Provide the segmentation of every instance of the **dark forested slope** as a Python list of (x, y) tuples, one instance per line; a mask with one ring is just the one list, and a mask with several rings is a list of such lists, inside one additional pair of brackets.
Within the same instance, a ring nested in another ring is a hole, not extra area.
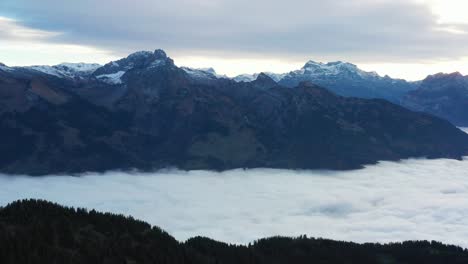
[(62, 264), (75, 263), (169, 263), (173, 264), (182, 263), (238, 264), (249, 263), (269, 264), (294, 263), (357, 263), (361, 264), (372, 263), (419, 263), (423, 264), (440, 263), (468, 263), (468, 251), (456, 246), (450, 246), (435, 242), (407, 242), (382, 245), (378, 244), (360, 244), (302, 237), (296, 238), (275, 237), (259, 240), (247, 246), (231, 245), (200, 237), (190, 239), (184, 243), (179, 242), (161, 229), (131, 218), (81, 209), (66, 208), (49, 202), (33, 200), (17, 201), (0, 209), (0, 264), (46, 263), (58, 263)]

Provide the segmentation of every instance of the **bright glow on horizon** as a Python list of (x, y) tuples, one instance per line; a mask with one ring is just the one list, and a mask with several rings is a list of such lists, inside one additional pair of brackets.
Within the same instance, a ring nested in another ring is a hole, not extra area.
[(366, 71), (375, 71), (381, 75), (381, 76), (388, 75), (393, 78), (398, 78), (405, 79), (409, 81), (414, 81), (421, 80), (425, 78), (429, 75), (440, 73), (447, 73), (460, 72), (461, 74), (468, 75), (468, 57), (453, 61), (442, 61), (426, 63), (356, 63), (360, 68)]
[(87, 62), (106, 63), (115, 58), (111, 52), (93, 47), (63, 43), (58, 43), (50, 40), (63, 34), (60, 32), (56, 32), (40, 30), (23, 26), (16, 20), (0, 16), (0, 35), (2, 38), (0, 48), (0, 62), (12, 66), (49, 65), (53, 65), (65, 62)]
[(109, 52), (90, 47), (77, 45), (61, 44), (55, 44), (36, 42), (29, 43), (13, 41), (0, 45), (0, 62), (1, 62), (9, 66), (20, 66), (43, 65), (54, 65), (66, 62), (74, 62), (97, 63), (104, 64), (117, 58)]
[(438, 22), (442, 24), (468, 24), (468, 16), (465, 14), (468, 9), (468, 2), (465, 0), (422, 0), (430, 6), (432, 11), (435, 15), (439, 17)]

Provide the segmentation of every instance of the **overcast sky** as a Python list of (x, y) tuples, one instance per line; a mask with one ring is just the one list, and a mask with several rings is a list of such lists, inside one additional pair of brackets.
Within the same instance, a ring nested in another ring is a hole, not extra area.
[(220, 73), (234, 75), (246, 72), (270, 71), (283, 72), (299, 68), (309, 59), (322, 62), (339, 60), (352, 62), (366, 70), (375, 70), (381, 74), (410, 79), (419, 79), (430, 73), (460, 71), (468, 75), (468, 17), (463, 12), (468, 9), (468, 3), (463, 0), (298, 0), (281, 1), (261, 0), (99, 0), (64, 1), (60, 0), (0, 0), (0, 61), (9, 65), (54, 64), (62, 62), (93, 62), (104, 63), (138, 50), (165, 49), (177, 64), (198, 67), (212, 66)]

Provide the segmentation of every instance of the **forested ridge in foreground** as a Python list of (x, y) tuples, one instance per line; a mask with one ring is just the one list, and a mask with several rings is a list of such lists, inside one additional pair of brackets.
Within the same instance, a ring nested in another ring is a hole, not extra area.
[(274, 263), (436, 263), (468, 263), (468, 250), (435, 242), (419, 241), (385, 244), (361, 244), (303, 237), (296, 238), (275, 237), (258, 240), (247, 246), (231, 245), (201, 237), (192, 238), (185, 242), (180, 242), (159, 228), (129, 217), (65, 207), (45, 201), (35, 200), (25, 200), (12, 203), (0, 209), (0, 263), (6, 264), (37, 263), (208, 263)]

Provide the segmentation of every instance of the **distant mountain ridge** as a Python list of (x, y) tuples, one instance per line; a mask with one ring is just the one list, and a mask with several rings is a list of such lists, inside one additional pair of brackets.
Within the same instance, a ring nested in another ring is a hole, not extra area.
[[(409, 82), (402, 79), (394, 79), (387, 76), (381, 76), (374, 72), (367, 72), (360, 69), (354, 64), (339, 61), (335, 62), (324, 63), (308, 61), (301, 69), (282, 74), (264, 73), (280, 84), (287, 87), (294, 87), (303, 81), (308, 81), (324, 87), (339, 95), (350, 97), (369, 98), (382, 98), (416, 111), (422, 111), (446, 119), (458, 126), (468, 126), (468, 115), (466, 109), (468, 109), (468, 76), (464, 76), (457, 72), (448, 74), (442, 73), (431, 75), (420, 81)], [(238, 82), (250, 82), (256, 79), (259, 74), (243, 74), (232, 78)]]
[(467, 127), (468, 125), (468, 76), (464, 76), (457, 72), (449, 74), (445, 74), (441, 73), (429, 76), (421, 82), (420, 86), (415, 90), (408, 93), (402, 100), (402, 105), (411, 109), (418, 111), (426, 112), (445, 119), (448, 120), (457, 125)]
[[(356, 65), (341, 61), (325, 63), (316, 62), (311, 60), (306, 63), (301, 69), (281, 74), (265, 73), (280, 84), (289, 87), (295, 87), (301, 82), (308, 81), (324, 87), (339, 95), (345, 96), (365, 98), (379, 98), (386, 99), (393, 102), (398, 103), (401, 97), (409, 91), (416, 89), (417, 84), (400, 79), (393, 79), (388, 76), (381, 77), (375, 72), (367, 72), (359, 69)], [(259, 74), (242, 75), (232, 78), (237, 81), (249, 81), (255, 78)]]
[(36, 66), (24, 67), (25, 69), (29, 69), (34, 70), (62, 78), (82, 78), (87, 77), (93, 73), (96, 70), (102, 66), (100, 64), (76, 63), (64, 63), (53, 66)]
[(276, 82), (278, 82), (287, 75), (285, 74), (278, 74), (270, 72), (263, 72), (261, 73), (249, 74), (245, 74), (239, 75), (233, 78), (232, 79), (237, 82), (250, 82), (256, 80), (257, 78), (260, 74), (264, 74), (268, 76), (273, 80)]
[[(339, 95), (350, 97), (369, 98), (382, 98), (416, 111), (423, 111), (444, 118), (459, 126), (467, 126), (468, 119), (461, 111), (468, 106), (466, 102), (462, 102), (459, 98), (466, 98), (468, 93), (463, 89), (457, 92), (457, 97), (453, 96), (455, 92), (447, 90), (441, 91), (429, 102), (427, 98), (420, 98), (428, 83), (435, 75), (439, 77), (457, 75), (462, 77), (460, 73), (432, 75), (421, 81), (409, 82), (402, 79), (394, 79), (387, 76), (381, 76), (374, 72), (363, 71), (354, 64), (340, 61), (324, 63), (309, 60), (301, 69), (285, 73), (262, 72), (280, 85), (292, 88), (304, 81), (309, 81), (326, 88)], [(122, 61), (111, 62), (102, 67), (98, 64), (74, 63), (64, 63), (52, 66), (8, 67), (4, 64), (0, 65), (5, 70), (21, 69), (26, 70), (34, 70), (61, 78), (82, 79), (92, 75), (96, 78), (111, 85), (121, 84), (121, 79), (126, 71), (137, 65), (132, 65), (132, 58), (138, 58), (143, 56), (150, 60), (156, 56), (168, 57), (163, 50), (158, 50), (158, 56), (154, 52), (144, 51), (136, 52), (127, 57), (128, 63), (122, 67), (118, 67)], [(231, 79), (237, 82), (253, 82), (261, 73), (244, 74), (231, 78), (219, 74), (212, 68), (197, 69), (188, 67), (181, 67), (185, 72), (198, 81), (211, 82), (217, 79)], [(447, 88), (447, 84), (438, 81), (439, 86)], [(466, 86), (460, 82), (452, 85)], [(450, 78), (446, 78), (442, 80), (450, 83)], [(445, 103), (446, 107), (439, 108)], [(435, 83), (431, 88), (434, 89)]]
[(460, 158), (468, 153), (468, 135), (443, 120), (426, 114), (413, 112), (381, 99), (372, 100), (339, 96), (322, 87), (306, 81), (293, 88), (283, 87), (266, 74), (260, 74), (252, 82), (236, 82), (230, 79), (218, 78), (208, 70), (195, 71), (177, 67), (162, 49), (151, 52), (138, 52), (103, 66), (79, 78), (64, 78), (25, 68), (1, 66), (0, 74), (0, 153), (10, 153), (0, 159), (0, 173), (32, 174), (69, 173), (133, 168), (148, 170), (174, 166), (183, 169), (205, 169), (218, 170), (261, 167), (305, 169), (352, 169), (381, 160), (396, 160), (412, 157), (445, 158)]

